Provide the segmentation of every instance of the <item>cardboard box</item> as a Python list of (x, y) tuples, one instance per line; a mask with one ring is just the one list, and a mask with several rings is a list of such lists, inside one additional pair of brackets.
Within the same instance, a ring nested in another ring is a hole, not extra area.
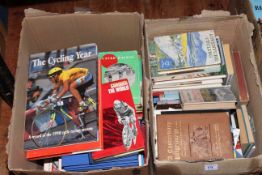
[(249, 21), (254, 24), (254, 29), (252, 37), (253, 46), (258, 68), (258, 71), (261, 78), (262, 76), (262, 36), (261, 27), (258, 23), (256, 18), (255, 17), (250, 0), (241, 1), (237, 0), (232, 0), (230, 3), (230, 10), (232, 14), (239, 14), (244, 13), (246, 14)]
[[(184, 19), (170, 19), (150, 20), (146, 20), (145, 25), (146, 40), (158, 35), (165, 35), (184, 32), (206, 30), (211, 29), (215, 30), (216, 35), (220, 36), (221, 40), (225, 43), (229, 43), (232, 49), (239, 51), (244, 67), (245, 78), (246, 78), (250, 97), (250, 101), (248, 105), (248, 109), (250, 113), (254, 118), (256, 133), (256, 157), (250, 158), (232, 159), (222, 160), (211, 162), (203, 162), (191, 163), (183, 161), (159, 161), (156, 156), (157, 150), (155, 144), (152, 145), (153, 151), (153, 156), (156, 172), (158, 174), (237, 174), (261, 171), (262, 169), (262, 129), (260, 125), (262, 121), (261, 115), (262, 111), (262, 98), (261, 83), (259, 77), (257, 66), (251, 39), (253, 27), (248, 21), (246, 16), (242, 15), (236, 16), (228, 16), (228, 13), (219, 13), (204, 11), (201, 15)], [(151, 143), (156, 143), (155, 136), (156, 127), (152, 111), (152, 104), (151, 106), (151, 112), (149, 117), (151, 130), (150, 129), (151, 139)]]
[[(61, 15), (57, 14), (52, 14), (45, 12), (32, 9), (26, 10), (26, 16), (23, 21), (20, 42), (18, 64), (16, 74), (14, 105), (12, 112), (12, 117), (9, 129), (8, 158), (8, 166), (9, 170), (19, 173), (32, 174), (39, 174), (43, 173), (42, 166), (30, 161), (26, 160), (23, 147), (24, 129), (26, 97), (26, 83), (28, 71), (28, 63), (29, 55), (33, 53), (43, 52), (61, 48), (66, 48), (72, 46), (88, 43), (96, 43), (100, 52), (105, 51), (113, 51), (136, 50), (144, 57), (143, 32), (143, 16), (137, 13), (117, 13), (95, 14), (82, 13), (72, 14), (65, 14)], [(114, 169), (105, 171), (87, 172), (81, 174), (148, 174), (148, 158), (145, 163), (145, 166), (141, 167)], [(145, 116), (147, 116), (147, 112), (145, 109)], [(148, 101), (145, 97), (143, 101)], [(146, 83), (143, 87), (147, 87)]]

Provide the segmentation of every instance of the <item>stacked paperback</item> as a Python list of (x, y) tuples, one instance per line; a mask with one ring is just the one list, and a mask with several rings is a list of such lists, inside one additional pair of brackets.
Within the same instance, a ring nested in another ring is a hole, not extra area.
[(87, 44), (83, 45), (41, 53), (31, 54), (29, 62), (29, 70), (27, 86), (27, 100), (25, 116), (25, 123), (24, 146), (26, 158), (32, 161), (45, 160), (43, 166), (45, 171), (79, 171), (102, 170), (120, 167), (143, 166), (146, 158), (145, 141), (146, 129), (143, 119), (143, 107), (141, 91), (142, 83), (142, 63), (141, 59), (136, 51), (106, 52), (98, 53), (97, 44)]
[(204, 31), (200, 31), (152, 37), (148, 42), (149, 61), (152, 84), (152, 94), (154, 109), (154, 118), (156, 134), (155, 138), (156, 156), (159, 160), (175, 160), (196, 161), (224, 159), (230, 158), (247, 157), (251, 156), (255, 149), (253, 128), (252, 121), (247, 111), (247, 106), (249, 99), (247, 88), (239, 54), (237, 51), (231, 52), (230, 45), (222, 41), (219, 36), (216, 36), (214, 30), (208, 30)]

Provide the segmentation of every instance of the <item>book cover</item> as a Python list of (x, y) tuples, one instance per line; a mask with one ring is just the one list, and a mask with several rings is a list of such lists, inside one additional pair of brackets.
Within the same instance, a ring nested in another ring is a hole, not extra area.
[(24, 146), (27, 159), (41, 159), (81, 151), (88, 151), (102, 149), (102, 124), (97, 109), (97, 59), (97, 48), (96, 44), (86, 44), (69, 48), (34, 54), (31, 55), (29, 61), (27, 89), (26, 119), (25, 123)]
[(106, 83), (118, 80), (124, 79), (128, 79), (131, 89), (132, 94), (134, 101), (135, 104), (138, 109), (142, 104), (141, 92), (142, 84), (142, 61), (139, 57), (137, 51), (121, 51), (117, 52), (103, 52), (99, 53), (99, 59), (101, 60), (102, 72), (102, 83)]
[(216, 88), (209, 88), (197, 89), (179, 90), (182, 104), (182, 108), (185, 110), (196, 109), (202, 110), (207, 109), (234, 109), (235, 107), (236, 99), (233, 93), (230, 88), (231, 87), (220, 87)]
[(206, 31), (192, 32), (177, 34), (172, 35), (160, 36), (154, 38), (154, 42), (156, 43), (156, 56), (158, 60), (158, 69), (159, 73), (168, 73), (165, 71), (172, 72), (181, 71), (185, 71), (189, 69), (199, 70), (209, 66), (218, 68), (220, 71), (220, 66), (221, 60), (216, 40), (215, 34), (213, 30), (208, 30)]
[(143, 150), (144, 150), (144, 140), (138, 120), (136, 113), (135, 107), (130, 89), (129, 82), (126, 78), (125, 80), (120, 80), (102, 84), (101, 87), (101, 98), (107, 100), (102, 100), (102, 111), (101, 111), (103, 118), (103, 139), (104, 149), (100, 151), (93, 152), (92, 157), (94, 160), (103, 159), (120, 156), (124, 154), (129, 154)]
[(207, 113), (201, 112), (194, 113), (188, 113), (166, 114), (156, 115), (157, 129), (157, 138), (158, 156), (158, 160), (166, 160), (171, 161), (175, 160), (196, 161), (202, 161), (233, 158), (233, 147), (232, 138), (230, 130), (230, 123), (229, 114), (226, 112), (212, 112)]

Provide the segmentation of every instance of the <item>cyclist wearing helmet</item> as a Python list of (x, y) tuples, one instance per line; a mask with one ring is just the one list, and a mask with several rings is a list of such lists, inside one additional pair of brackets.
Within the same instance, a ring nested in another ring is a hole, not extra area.
[[(83, 100), (78, 90), (77, 91), (77, 87), (83, 84), (93, 80), (93, 77), (91, 73), (85, 68), (72, 68), (67, 70), (63, 70), (59, 67), (55, 67), (51, 69), (50, 69), (48, 73), (49, 79), (50, 77), (51, 82), (55, 84), (52, 94), (58, 94), (51, 97), (51, 102), (56, 103), (58, 99), (60, 99), (66, 92), (70, 91), (73, 96), (75, 97), (79, 104), (79, 111), (80, 111), (84, 110), (87, 106), (87, 105)], [(59, 90), (61, 86), (63, 86), (62, 90), (59, 93), (58, 90)]]

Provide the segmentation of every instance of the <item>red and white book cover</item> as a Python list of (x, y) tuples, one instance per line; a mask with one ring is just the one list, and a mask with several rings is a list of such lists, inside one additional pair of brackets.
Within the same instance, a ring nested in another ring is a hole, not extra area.
[(127, 79), (125, 79), (102, 84), (101, 87), (101, 111), (103, 122), (103, 143), (104, 149), (100, 151), (94, 152), (93, 151), (92, 155), (93, 160), (104, 159), (111, 157), (116, 157), (133, 153), (134, 152), (138, 152), (144, 150), (144, 139), (139, 123), (136, 112), (134, 103), (130, 89), (130, 87)]

